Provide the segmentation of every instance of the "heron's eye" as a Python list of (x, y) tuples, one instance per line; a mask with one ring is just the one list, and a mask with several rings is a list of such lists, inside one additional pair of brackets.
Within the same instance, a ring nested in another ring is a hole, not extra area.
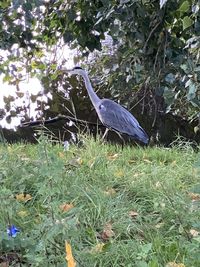
[(100, 105), (99, 106), (100, 111), (101, 109), (105, 109), (105, 108), (102, 104)]

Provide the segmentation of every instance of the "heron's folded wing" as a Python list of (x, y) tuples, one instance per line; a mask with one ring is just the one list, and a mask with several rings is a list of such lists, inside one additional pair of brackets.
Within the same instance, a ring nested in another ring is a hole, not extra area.
[(105, 99), (103, 99), (99, 109), (99, 115), (101, 120), (103, 124), (120, 132), (125, 133), (130, 135), (134, 135), (136, 131), (133, 131), (139, 127), (140, 128), (141, 128), (138, 122), (131, 113), (121, 106), (113, 101)]

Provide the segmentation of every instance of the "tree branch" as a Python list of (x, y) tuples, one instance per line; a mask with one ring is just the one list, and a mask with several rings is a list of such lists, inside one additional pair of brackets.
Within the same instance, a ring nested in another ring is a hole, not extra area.
[(80, 123), (94, 126), (105, 127), (101, 124), (100, 124), (79, 119), (74, 118), (74, 117), (63, 115), (59, 115), (51, 119), (45, 120), (41, 120), (26, 122), (21, 124), (21, 127), (27, 127), (41, 125), (45, 125), (49, 124), (62, 120), (68, 120), (78, 123)]

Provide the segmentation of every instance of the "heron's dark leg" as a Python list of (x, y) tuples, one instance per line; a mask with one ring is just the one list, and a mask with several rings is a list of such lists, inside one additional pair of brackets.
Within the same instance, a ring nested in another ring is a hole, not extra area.
[(103, 141), (106, 136), (109, 130), (107, 127), (102, 137), (102, 139)]
[(119, 132), (115, 131), (118, 135), (122, 141), (122, 150), (124, 148), (125, 142), (124, 138), (122, 136)]

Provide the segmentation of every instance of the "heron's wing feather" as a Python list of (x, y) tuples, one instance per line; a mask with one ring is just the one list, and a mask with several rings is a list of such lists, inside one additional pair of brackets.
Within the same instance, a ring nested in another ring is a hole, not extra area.
[(99, 104), (98, 113), (99, 117), (103, 124), (107, 126), (108, 128), (112, 128), (115, 130), (119, 131), (119, 132), (127, 134), (146, 143), (148, 142), (148, 136), (139, 124), (135, 117), (127, 110), (115, 102), (111, 100), (107, 99), (102, 99), (100, 106)]

